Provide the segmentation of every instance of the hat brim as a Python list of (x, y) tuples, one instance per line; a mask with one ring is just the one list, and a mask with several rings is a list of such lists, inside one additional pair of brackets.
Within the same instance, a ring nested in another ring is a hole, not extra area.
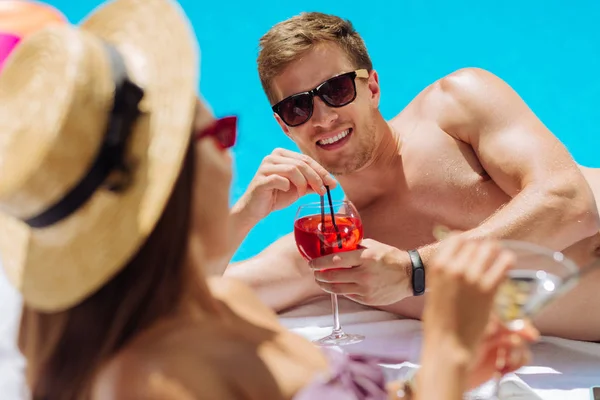
[(117, 47), (124, 58), (131, 80), (144, 89), (143, 113), (133, 130), (129, 143), (128, 156), (134, 163), (133, 183), (124, 193), (115, 193), (100, 189), (82, 208), (61, 222), (45, 229), (31, 229), (23, 223), (2, 214), (0, 237), (0, 255), (9, 280), (19, 289), (26, 304), (42, 311), (59, 311), (71, 307), (91, 295), (119, 272), (137, 252), (152, 231), (163, 212), (183, 163), (184, 156), (190, 141), (199, 75), (199, 53), (194, 33), (179, 5), (169, 0), (116, 0), (102, 5), (91, 13), (81, 25), (82, 29)]

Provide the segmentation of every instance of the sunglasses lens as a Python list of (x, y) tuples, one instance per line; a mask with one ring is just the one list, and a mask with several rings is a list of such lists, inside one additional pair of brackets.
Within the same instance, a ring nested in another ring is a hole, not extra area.
[(215, 136), (219, 144), (223, 149), (227, 149), (233, 147), (236, 141), (237, 131), (237, 118), (234, 116), (222, 118), (218, 120), (215, 129)]
[(307, 93), (304, 93), (292, 96), (280, 103), (279, 108), (279, 114), (285, 123), (289, 126), (296, 126), (305, 122), (310, 118), (313, 104), (311, 95)]
[(346, 105), (354, 100), (356, 93), (354, 82), (354, 76), (347, 74), (330, 79), (320, 87), (319, 92), (320, 97), (331, 106), (336, 107), (340, 107)]

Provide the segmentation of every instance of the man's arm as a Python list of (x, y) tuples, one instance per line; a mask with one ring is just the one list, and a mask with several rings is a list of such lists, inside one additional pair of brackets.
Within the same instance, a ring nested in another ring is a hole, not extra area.
[[(447, 132), (454, 137), (471, 145), (485, 170), (501, 189), (512, 197), (511, 201), (476, 228), (462, 233), (466, 237), (489, 237), (519, 239), (535, 243), (561, 251), (597, 233), (600, 229), (597, 206), (591, 189), (565, 147), (538, 119), (514, 91), (499, 78), (483, 70), (467, 69), (451, 75), (438, 82), (437, 89), (443, 94), (447, 112), (440, 123), (442, 127), (447, 126), (460, 127)], [(556, 335), (581, 340), (599, 340), (598, 319), (582, 318), (577, 311), (587, 308), (594, 297), (600, 276), (588, 276), (579, 288), (555, 302), (535, 320), (543, 334)], [(423, 299), (410, 297), (400, 302), (382, 308), (392, 312), (411, 311), (414, 315), (421, 308)], [(426, 266), (437, 251), (438, 243), (422, 247), (419, 251)]]
[[(509, 202), (476, 228), (462, 233), (466, 237), (488, 237), (517, 239), (535, 243), (558, 250), (563, 250), (584, 239), (598, 233), (600, 227), (597, 207), (590, 187), (567, 150), (533, 113), (519, 96), (502, 80), (490, 73), (475, 68), (459, 71), (442, 79), (433, 86), (430, 93), (443, 108), (438, 124), (453, 137), (471, 145), (485, 170), (498, 186), (512, 198)], [(393, 312), (409, 313), (413, 317), (419, 316), (423, 298), (408, 297), (403, 301), (380, 308)], [(418, 249), (426, 268), (437, 250), (438, 244), (434, 243)], [(577, 324), (577, 338), (598, 336), (589, 324)], [(558, 332), (550, 318), (545, 318), (539, 325), (544, 332)], [(570, 310), (584, 300), (580, 298), (569, 300), (569, 296), (560, 301)]]
[(259, 219), (249, 215), (238, 202), (231, 208), (229, 217), (230, 223), (228, 251), (221, 256), (218, 260), (214, 260), (211, 265), (205, 265), (204, 270), (207, 276), (222, 276), (227, 268), (236, 252), (249, 233), (254, 227), (258, 223)]
[[(598, 232), (600, 225), (596, 203), (590, 187), (564, 145), (550, 132), (509, 85), (489, 72), (477, 69), (465, 69), (439, 80), (434, 90), (439, 91), (444, 107), (439, 124), (452, 136), (471, 145), (487, 173), (502, 190), (512, 197), (511, 201), (476, 228), (462, 234), (469, 237), (491, 237), (524, 240), (558, 250), (562, 250), (573, 244)], [(426, 263), (435, 250), (436, 245), (424, 247), (422, 253)]]
[(207, 271), (209, 275), (222, 276), (235, 252), (252, 228), (261, 220), (274, 211), (288, 207), (304, 195), (311, 193), (325, 194), (325, 184), (332, 189), (338, 185), (335, 179), (321, 166), (313, 159), (305, 155), (284, 149), (278, 148), (269, 155), (265, 157), (246, 191), (231, 209), (230, 218), (231, 228), (228, 251), (221, 259), (215, 260)]
[(224, 276), (238, 279), (252, 287), (257, 293), (262, 301), (277, 312), (302, 303), (313, 297), (324, 294), (314, 282), (314, 277), (307, 261), (302, 258), (297, 248), (292, 234), (288, 234), (276, 241), (256, 256), (244, 261), (230, 264), (224, 272)]

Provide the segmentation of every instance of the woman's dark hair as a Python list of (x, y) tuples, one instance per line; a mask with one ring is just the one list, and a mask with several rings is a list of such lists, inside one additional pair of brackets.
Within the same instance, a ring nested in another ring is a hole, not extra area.
[(170, 313), (178, 304), (184, 279), (184, 263), (190, 227), (192, 194), (194, 178), (195, 160), (194, 146), (190, 142), (181, 171), (164, 211), (155, 228), (145, 243), (127, 265), (117, 275), (94, 294), (73, 308), (57, 313), (43, 313), (24, 306), (19, 336), (19, 346), (27, 361), (27, 380), (33, 399), (71, 400), (88, 399), (95, 375), (103, 365), (134, 337), (158, 319)]

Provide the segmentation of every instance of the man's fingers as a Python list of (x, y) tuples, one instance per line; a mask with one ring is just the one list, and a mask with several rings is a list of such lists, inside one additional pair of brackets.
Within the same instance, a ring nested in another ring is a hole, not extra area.
[(359, 277), (360, 273), (359, 268), (361, 267), (355, 267), (353, 268), (335, 269), (315, 270), (314, 275), (315, 279), (319, 282), (328, 283), (354, 283), (359, 282)]
[(343, 268), (351, 268), (361, 264), (361, 256), (365, 249), (361, 249), (352, 251), (336, 253), (314, 259), (309, 262), (310, 267), (314, 270), (321, 270)]
[(317, 281), (317, 283), (323, 291), (334, 294), (343, 295), (362, 295), (362, 288), (358, 284), (352, 283), (328, 283)]
[(265, 176), (278, 175), (282, 177), (287, 178), (297, 189), (300, 196), (306, 194), (308, 187), (308, 182), (305, 177), (298, 168), (292, 165), (288, 164), (266, 164), (261, 167), (261, 171)]
[(291, 189), (291, 184), (290, 180), (284, 177), (277, 175), (271, 175), (264, 178), (260, 184), (261, 187), (268, 190), (278, 190), (283, 192), (287, 192)]
[(314, 170), (319, 174), (325, 185), (329, 185), (330, 189), (334, 189), (337, 185), (337, 181), (328, 173), (326, 169), (313, 159), (306, 155), (300, 153), (294, 152), (290, 150), (280, 148), (273, 151), (272, 155), (287, 157), (302, 161), (310, 166)]
[(325, 185), (329, 183), (325, 183), (323, 177), (317, 172), (313, 166), (302, 160), (294, 158), (272, 155), (269, 159), (270, 163), (274, 165), (291, 165), (296, 167), (306, 179), (310, 187), (317, 193), (322, 194), (326, 193)]

